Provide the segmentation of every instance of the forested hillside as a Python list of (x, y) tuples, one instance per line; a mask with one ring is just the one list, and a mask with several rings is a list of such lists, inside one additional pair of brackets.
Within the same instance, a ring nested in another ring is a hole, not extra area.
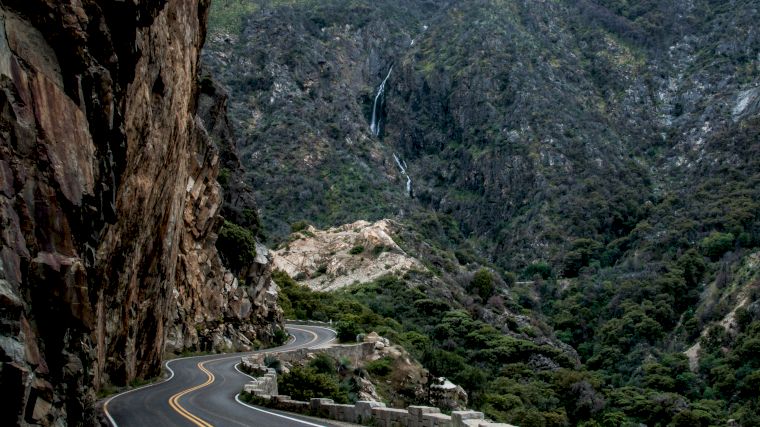
[[(760, 1), (590, 0), (541, 2), (524, 0), (429, 1), (296, 0), (268, 1), (219, 0), (212, 6), (210, 33), (202, 59), (228, 90), (243, 170), (233, 176), (253, 187), (265, 231), (271, 244), (286, 243), (293, 223), (304, 220), (323, 228), (361, 220), (392, 218), (403, 225), (396, 238), (402, 248), (422, 261), (434, 278), (406, 277), (340, 291), (350, 310), (368, 310), (381, 317), (357, 322), (367, 329), (380, 325), (403, 332), (398, 338), (435, 374), (455, 375), (489, 416), (524, 426), (583, 425), (725, 425), (730, 418), (743, 426), (760, 425), (760, 38)], [(480, 270), (494, 273), (488, 293), (473, 281)], [(388, 307), (415, 307), (413, 313)], [(542, 355), (553, 363), (534, 363)], [(508, 324), (521, 315), (524, 324)]]

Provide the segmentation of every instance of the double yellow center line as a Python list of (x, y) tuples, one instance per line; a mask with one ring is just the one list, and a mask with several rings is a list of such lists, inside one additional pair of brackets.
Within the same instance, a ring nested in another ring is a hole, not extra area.
[[(170, 397), (168, 402), (171, 408), (180, 415), (199, 427), (214, 427), (212, 425), (190, 412), (179, 404), (179, 399), (188, 394), (212, 384), (215, 380), (215, 376), (204, 366), (206, 363), (233, 358), (238, 356), (232, 356), (219, 359), (209, 360), (202, 362), (198, 362), (197, 367), (207, 375), (207, 380), (203, 383), (179, 392)], [(311, 331), (303, 329), (290, 327), (293, 329), (311, 334), (313, 337), (312, 341), (300, 346), (295, 347), (289, 351), (306, 347), (318, 339), (318, 335)]]
[(179, 404), (179, 399), (192, 392), (205, 387), (213, 383), (215, 379), (214, 375), (203, 365), (208, 362), (198, 362), (197, 367), (207, 375), (207, 380), (203, 383), (190, 388), (186, 389), (171, 396), (168, 402), (172, 409), (173, 409), (182, 416), (194, 424), (199, 427), (213, 427), (212, 425), (191, 413)]

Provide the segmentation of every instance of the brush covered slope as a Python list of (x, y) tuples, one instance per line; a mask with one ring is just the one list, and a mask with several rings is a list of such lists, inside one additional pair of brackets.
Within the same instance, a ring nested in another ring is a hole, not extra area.
[[(467, 325), (462, 329), (438, 328), (437, 311), (415, 310), (413, 320), (429, 348), (452, 352), (457, 356), (431, 358), (484, 370), (487, 380), (469, 389), (475, 403), (493, 417), (522, 425), (713, 425), (731, 420), (746, 426), (758, 424), (758, 359), (753, 354), (760, 330), (757, 278), (751, 273), (760, 240), (760, 39), (756, 23), (760, 7), (756, 0), (716, 1), (585, 0), (543, 2), (512, 0), (370, 2), (357, 0), (243, 2), (228, 0), (213, 5), (211, 34), (202, 58), (231, 91), (230, 115), (240, 130), (238, 142), (246, 181), (255, 183), (263, 222), (275, 240), (285, 239), (291, 223), (305, 219), (321, 229), (389, 217), (401, 223), (399, 245), (439, 279), (463, 268), (473, 274), (485, 265), (499, 272), (526, 316), (549, 325), (548, 340), (558, 339), (575, 350), (582, 365), (541, 369), (503, 355), (498, 370), (470, 351), (475, 347), (460, 338), (480, 327), (459, 319), (459, 315), (492, 325), (476, 287), (456, 285), (476, 302), (465, 313), (444, 315), (447, 324)], [(402, 301), (390, 296), (394, 310), (380, 311), (396, 321), (406, 322)], [(425, 295), (439, 287), (422, 288), (405, 283)], [(522, 277), (512, 285), (509, 270)], [(383, 295), (383, 286), (368, 287)]]

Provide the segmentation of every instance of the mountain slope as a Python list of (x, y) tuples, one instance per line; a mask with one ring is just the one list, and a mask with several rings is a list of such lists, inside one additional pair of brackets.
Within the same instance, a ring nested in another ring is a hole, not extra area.
[[(757, 337), (754, 280), (731, 280), (746, 270), (760, 241), (760, 144), (760, 42), (756, 23), (760, 4), (755, 0), (717, 1), (499, 1), (375, 3), (335, 0), (256, 2), (244, 13), (230, 13), (239, 25), (215, 28), (202, 57), (232, 91), (231, 111), (243, 128), (239, 140), (248, 181), (265, 183), (255, 195), (261, 203), (263, 221), (277, 241), (289, 232), (287, 224), (304, 219), (321, 228), (389, 216), (402, 224), (400, 246), (440, 277), (453, 277), (460, 268), (471, 273), (486, 265), (504, 274), (514, 270), (523, 280), (509, 287), (528, 316), (553, 327), (547, 334), (575, 348), (583, 367), (549, 374), (515, 367), (487, 374), (494, 379), (479, 389), (479, 404), (495, 417), (520, 424), (626, 423), (704, 425), (734, 419), (751, 426), (757, 416), (757, 395), (750, 393), (758, 366), (756, 358), (741, 359)], [(723, 336), (712, 327), (740, 305), (744, 325)], [(708, 337), (705, 355), (692, 372), (684, 351)], [(488, 317), (472, 288), (460, 287), (474, 299), (470, 314), (479, 320)], [(459, 356), (478, 367), (479, 357), (464, 351)]]

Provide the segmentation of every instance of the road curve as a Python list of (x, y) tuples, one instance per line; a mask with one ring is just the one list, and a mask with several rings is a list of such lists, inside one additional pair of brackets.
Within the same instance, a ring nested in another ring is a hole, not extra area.
[(162, 382), (135, 389), (110, 397), (102, 406), (107, 419), (115, 427), (174, 426), (200, 427), (245, 426), (277, 427), (332, 426), (328, 420), (318, 420), (251, 406), (239, 401), (237, 395), (251, 378), (236, 369), (241, 357), (247, 354), (290, 351), (302, 348), (317, 348), (335, 339), (335, 332), (329, 329), (315, 326), (287, 325), (286, 329), (294, 338), (287, 344), (276, 348), (246, 353), (234, 353), (192, 357), (169, 360), (164, 365), (170, 376)]

